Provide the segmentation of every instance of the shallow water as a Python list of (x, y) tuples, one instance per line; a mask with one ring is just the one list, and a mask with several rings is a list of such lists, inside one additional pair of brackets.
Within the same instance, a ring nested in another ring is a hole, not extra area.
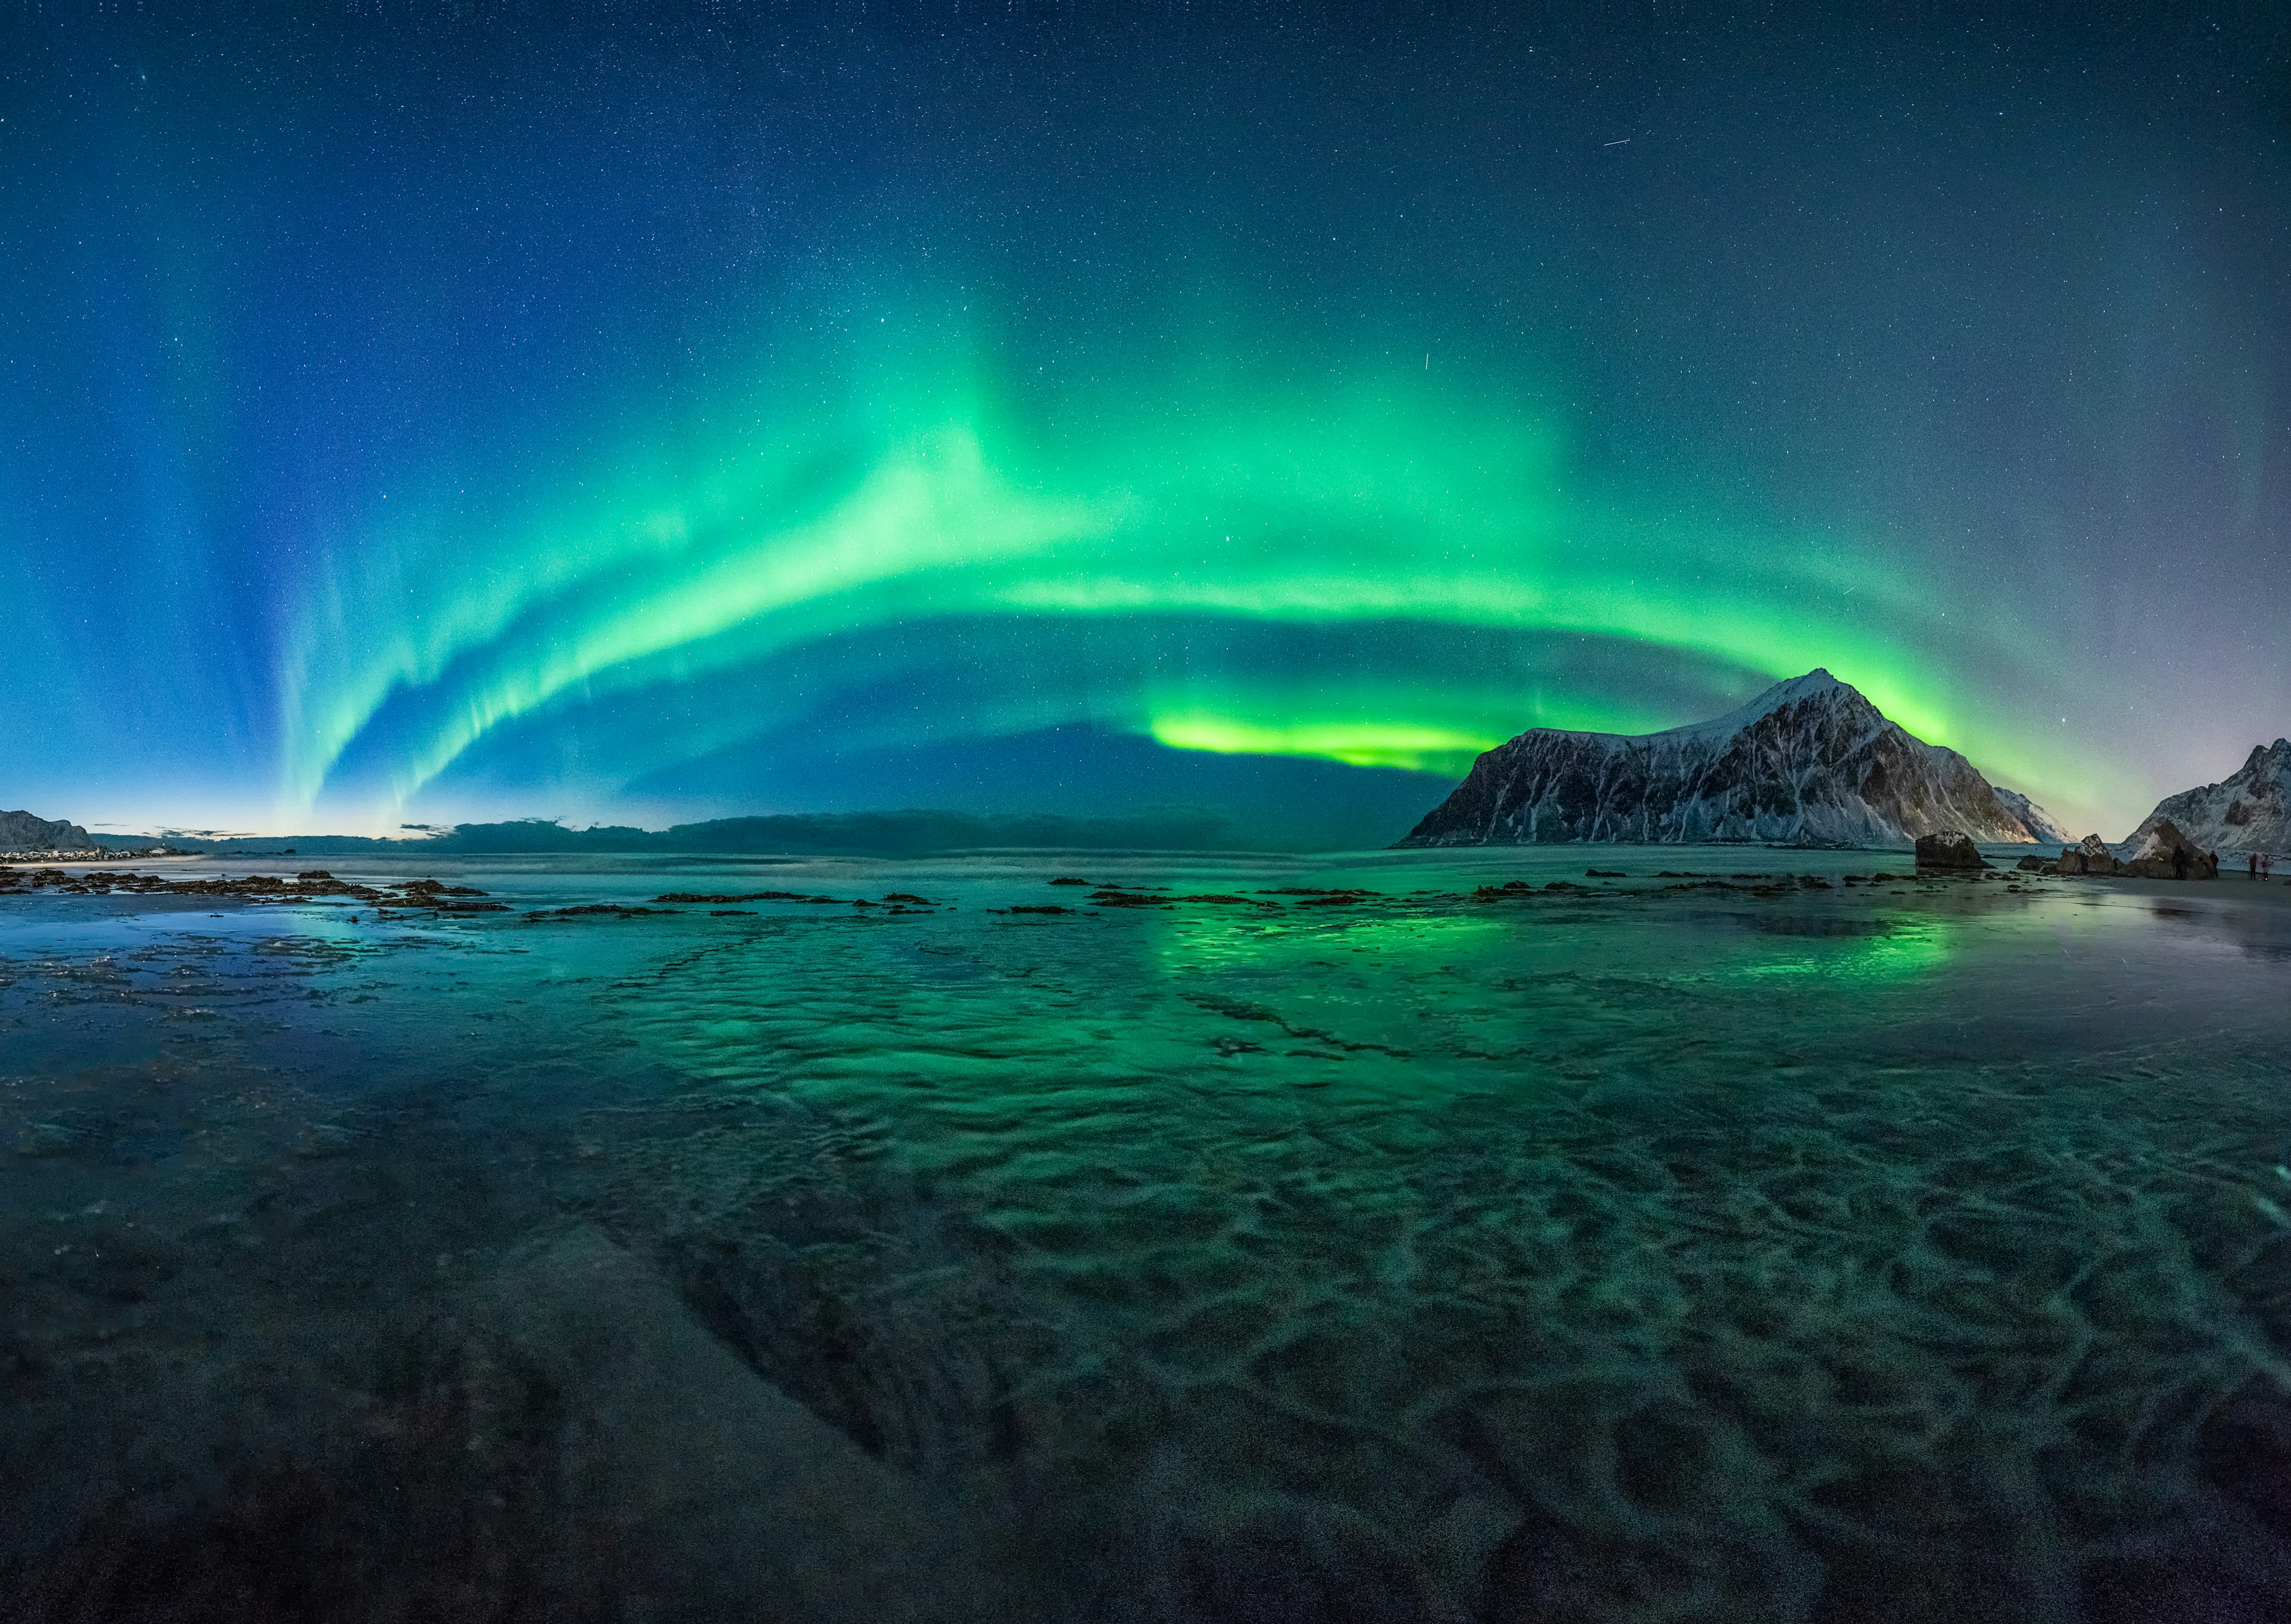
[[(1904, 855), (1583, 848), (1296, 859), (1018, 855), (903, 863), (501, 862), (420, 869), (513, 905), (470, 918), (112, 896), (0, 897), (0, 1229), (5, 1234), (0, 1568), (9, 1617), (1009, 1617), (1128, 1620), (2276, 1619), (2291, 1588), (2291, 905), (2285, 887), (1990, 879), (1814, 888), (1794, 878), (1905, 870)], [(688, 904), (674, 914), (528, 918), (539, 909), (771, 888), (838, 899)], [(1060, 876), (1168, 890), (1170, 906), (1096, 908)]]

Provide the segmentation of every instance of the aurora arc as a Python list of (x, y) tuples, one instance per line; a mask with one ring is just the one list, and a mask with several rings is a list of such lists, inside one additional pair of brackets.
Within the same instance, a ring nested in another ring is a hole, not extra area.
[[(920, 402), (865, 402), (818, 425), (752, 408), (700, 464), (632, 454), (636, 470), (569, 480), (574, 494), (505, 517), (408, 504), (306, 599), (283, 675), (288, 805), (307, 811), (387, 712), (394, 726), (384, 784), (395, 811), (492, 736), (550, 710), (752, 663), (837, 635), (877, 633), (957, 616), (1011, 619), (1200, 616), (1306, 624), (1425, 623), (1596, 635), (1694, 653), (1761, 681), (1828, 663), (1922, 737), (1955, 744), (1961, 734), (1925, 659), (1943, 625), (1920, 623), (1912, 583), (1827, 546), (1788, 545), (1662, 515), (1642, 498), (1572, 492), (1562, 429), (1404, 376), (1303, 398), (1230, 403), (1170, 420), (1104, 423), (1085, 438), (1061, 423), (1025, 422), (977, 386)], [(1226, 671), (1207, 682), (1137, 673), (1124, 693), (1035, 696), (1025, 724), (1087, 718), (1182, 749), (1314, 756), (1346, 763), (1459, 773), (1473, 755), (1531, 724), (1637, 729), (1681, 722), (1584, 693), (1544, 706), (1423, 669), (1346, 686), (1320, 674)]]

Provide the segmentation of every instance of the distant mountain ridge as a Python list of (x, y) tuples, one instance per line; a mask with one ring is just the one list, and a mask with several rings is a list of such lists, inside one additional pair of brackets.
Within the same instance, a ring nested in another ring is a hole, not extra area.
[[(787, 814), (717, 819), (654, 831), (618, 824), (575, 829), (546, 818), (457, 825), (443, 832), (407, 839), (320, 834), (206, 837), (169, 832), (165, 843), (175, 848), (221, 856), (644, 854), (916, 856), (960, 850), (1032, 848), (1080, 849), (1232, 849), (1244, 847), (1246, 834), (1221, 810), (1148, 808), (1126, 816), (1079, 817), (1041, 813), (979, 813), (928, 809), (822, 814)], [(102, 837), (115, 849), (141, 849), (152, 843), (149, 838)]]
[(27, 811), (0, 811), (0, 851), (87, 850), (95, 848), (95, 843), (84, 827), (62, 820), (44, 820)]
[(1582, 842), (1661, 844), (1734, 840), (1840, 845), (1900, 844), (1928, 833), (1957, 829), (1985, 843), (2066, 842), (2070, 837), (2026, 796), (1992, 785), (1957, 752), (1923, 743), (1887, 719), (1859, 691), (1819, 669), (1772, 687), (1733, 712), (1697, 724), (1641, 736), (1534, 728), (1480, 756), (1463, 784), (1397, 845), (1403, 847)]
[(2135, 845), (2163, 823), (2172, 823), (2198, 847), (2218, 850), (2291, 853), (2291, 739), (2279, 737), (2271, 746), (2255, 746), (2241, 768), (2220, 783), (2199, 786), (2163, 799), (2126, 842)]

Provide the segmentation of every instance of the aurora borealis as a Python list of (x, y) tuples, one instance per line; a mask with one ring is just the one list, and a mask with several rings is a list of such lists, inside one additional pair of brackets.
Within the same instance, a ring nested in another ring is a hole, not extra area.
[(348, 6), (302, 18), (12, 15), (0, 144), (8, 388), (0, 392), (0, 558), (10, 579), (0, 673), (15, 702), (3, 800), (103, 826), (351, 830), (528, 815), (632, 821), (928, 805), (1080, 812), (1228, 800), (1328, 839), (1392, 839), (1482, 749), (1535, 724), (1636, 731), (1697, 720), (1817, 664), (2076, 824), (2119, 835), (2161, 794), (2223, 776), (2291, 716), (2291, 34), (2268, 16), (1871, 22), (1865, 11), (1725, 25), (1469, 7), (1401, 23), (1323, 10)]

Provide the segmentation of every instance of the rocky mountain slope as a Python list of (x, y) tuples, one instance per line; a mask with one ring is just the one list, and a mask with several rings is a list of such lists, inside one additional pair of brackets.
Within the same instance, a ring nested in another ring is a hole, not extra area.
[(2255, 746), (2240, 769), (2222, 782), (2188, 790), (2164, 799), (2132, 834), (2127, 843), (2138, 844), (2161, 824), (2174, 824), (2195, 846), (2215, 850), (2291, 852), (2291, 740), (2279, 737), (2271, 746)]
[(26, 811), (0, 811), (0, 851), (83, 850), (95, 847), (84, 828), (68, 822), (44, 820)]
[(1885, 718), (1858, 690), (1818, 670), (1771, 688), (1735, 712), (1692, 726), (1635, 736), (1535, 728), (1481, 756), (1462, 784), (1398, 844), (1406, 847), (1584, 841), (1643, 843), (1748, 840), (1853, 845), (1899, 843), (1942, 830), (1959, 830), (1983, 842), (2065, 842), (2070, 838), (2026, 797), (1994, 787), (1957, 752), (1924, 744)]

